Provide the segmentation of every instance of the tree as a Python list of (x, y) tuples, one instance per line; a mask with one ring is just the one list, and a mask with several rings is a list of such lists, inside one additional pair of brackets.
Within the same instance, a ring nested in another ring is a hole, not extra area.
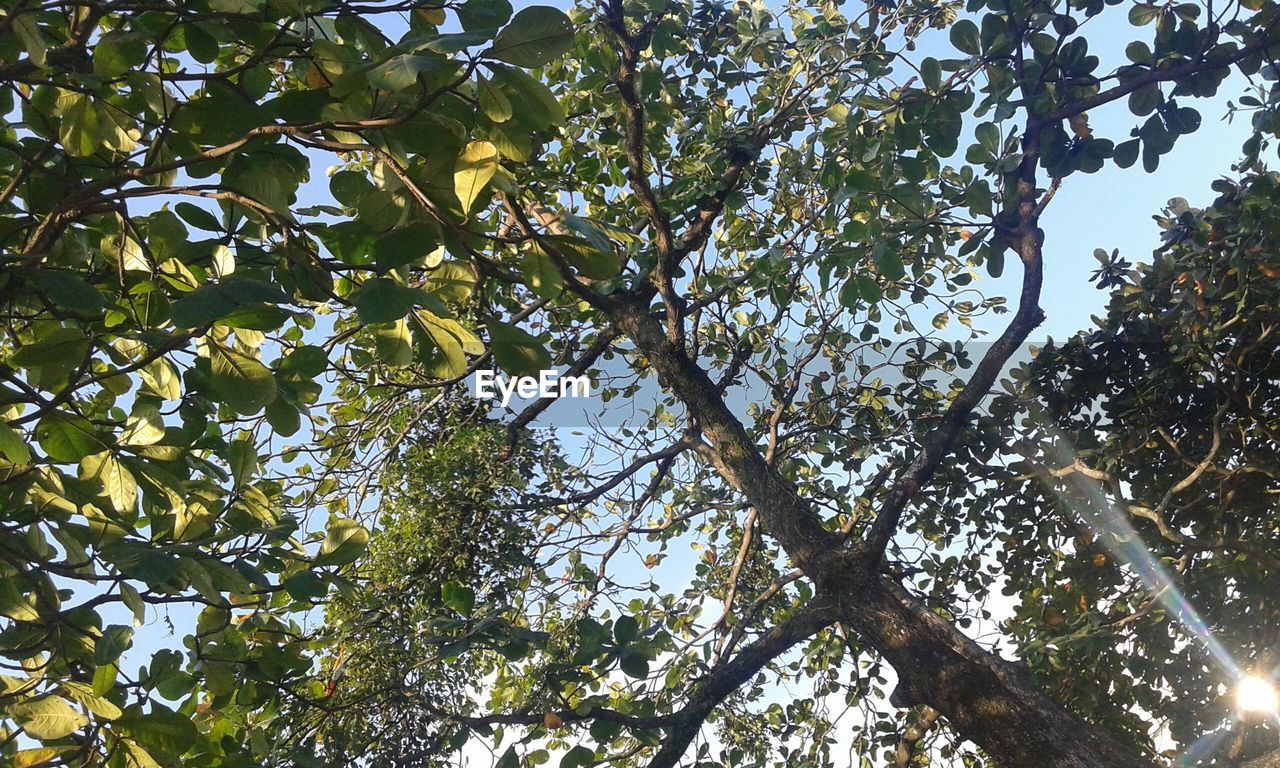
[[(455, 315), (476, 282), (474, 268), (441, 250), (464, 253), (476, 210), (504, 177), (499, 160), (526, 157), (535, 139), (564, 119), (548, 89), (524, 72), (562, 53), (573, 42), (569, 19), (558, 10), (478, 0), (455, 10), (432, 4), (211, 0), (179, 3), (9, 3), (0, 41), (1, 108), (7, 119), (0, 154), (3, 335), (0, 370), (3, 516), (0, 531), (3, 755), (16, 765), (253, 765), (275, 751), (285, 694), (322, 690), (304, 616), (332, 588), (349, 587), (338, 571), (361, 555), (369, 533), (335, 501), (322, 531), (303, 523), (348, 457), (336, 442), (329, 454), (313, 435), (342, 412), (323, 405), (326, 372), (369, 369), (369, 355), (401, 365), (410, 345), (437, 370), (449, 371), (480, 343)], [(171, 610), (180, 626), (178, 646), (154, 653), (135, 673), (124, 661), (134, 627)], [(305, 191), (315, 163), (337, 164), (321, 199)]]
[[(1098, 283), (1112, 289), (1108, 311), (1098, 328), (1046, 347), (1018, 374), (1016, 387), (996, 401), (982, 438), (1001, 441), (1012, 431), (1018, 434), (1018, 460), (1002, 471), (972, 518), (1008, 536), (1001, 555), (1004, 572), (1026, 574), (1014, 632), (1023, 657), (1048, 688), (1081, 712), (1125, 727), (1134, 741), (1146, 739), (1146, 723), (1134, 716), (1135, 706), (1167, 717), (1172, 736), (1183, 745), (1207, 736), (1231, 762), (1275, 750), (1274, 738), (1236, 717), (1221, 684), (1240, 672), (1273, 669), (1276, 619), (1268, 594), (1275, 584), (1274, 463), (1276, 278), (1277, 177), (1256, 171), (1237, 181), (1216, 181), (1219, 198), (1202, 212), (1177, 199), (1161, 220), (1165, 240), (1151, 263), (1132, 268), (1116, 254), (1099, 251)], [(1179, 659), (1187, 642), (1211, 645), (1199, 664)], [(1147, 549), (1158, 566), (1116, 567)], [(1171, 588), (1153, 570), (1162, 567), (1172, 575)], [(1036, 520), (1053, 531), (1032, 533)], [(1168, 626), (1179, 619), (1190, 624), (1184, 630)]]
[[(444, 760), (465, 739), (493, 737), (504, 765), (547, 759), (527, 738), (565, 749), (561, 764), (828, 761), (839, 722), (823, 708), (830, 695), (867, 707), (855, 747), (910, 763), (926, 736), (955, 759), (1018, 766), (1148, 765), (1145, 732), (981, 646), (963, 631), (997, 578), (970, 539), (977, 489), (959, 467), (993, 461), (999, 445), (969, 430), (976, 410), (1041, 318), (1042, 212), (1061, 180), (1111, 164), (1152, 168), (1200, 118), (1184, 101), (1213, 93), (1231, 69), (1259, 73), (1275, 40), (1275, 4), (1133, 6), (1128, 21), (1153, 32), (1125, 48), (1128, 63), (1102, 74), (1081, 23), (1117, 16), (1104, 2), (973, 2), (962, 20), (950, 3), (875, 4), (847, 15), (830, 4), (605, 3), (569, 13), (484, 0), (444, 5), (210, 2), (17, 7), (6, 16), (6, 113), (22, 116), (5, 138), (5, 419), (5, 580), (3, 654), (20, 669), (0, 700), (22, 760), (202, 763)], [(467, 375), (486, 366), (523, 374), (555, 363), (587, 371), (612, 358), (661, 383), (667, 398), (615, 446), (621, 461), (603, 469), (564, 460), (526, 435), (549, 404), (542, 400), (499, 426), (457, 404)], [(116, 668), (129, 634), (98, 609), (177, 602), (204, 606), (184, 652), (163, 651), (134, 679)], [(919, 330), (1005, 309), (972, 289), (978, 266), (999, 275), (1010, 252), (1024, 271), (1017, 309), (960, 385), (940, 381), (970, 365), (970, 346)], [(687, 591), (627, 586), (689, 542), (704, 553)], [(1124, 99), (1143, 124), (1122, 143), (1092, 134), (1086, 113)], [(913, 55), (918, 33), (948, 27), (954, 59)], [(743, 414), (728, 407), (727, 391), (761, 381), (772, 400)], [(762, 673), (812, 688), (781, 705), (754, 681)], [(354, 568), (367, 543), (375, 481), (388, 510), (370, 557)], [(1270, 93), (1253, 100), (1258, 155), (1275, 122)], [(330, 627), (315, 634), (295, 615), (331, 595)], [(878, 702), (894, 670), (893, 704), (912, 711), (906, 729)], [(326, 194), (307, 183), (314, 162), (337, 162)], [(323, 506), (331, 515), (323, 533), (304, 528), (305, 513)], [(406, 560), (433, 572), (399, 583), (389, 577)], [(694, 741), (714, 717), (724, 750)], [(969, 120), (977, 141), (951, 166)]]

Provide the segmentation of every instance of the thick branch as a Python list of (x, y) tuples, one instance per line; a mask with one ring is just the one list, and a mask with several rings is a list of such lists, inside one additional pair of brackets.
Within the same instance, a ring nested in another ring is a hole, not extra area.
[(1163, 69), (1151, 69), (1127, 81), (1092, 96), (1085, 97), (1063, 106), (1041, 118), (1044, 123), (1057, 122), (1120, 99), (1149, 84), (1176, 81), (1200, 73), (1230, 67), (1250, 56), (1267, 50), (1278, 42), (1275, 38), (1272, 29), (1268, 27), (1260, 42), (1242, 48), (1228, 57), (1214, 60), (1196, 59)]
[(773, 627), (753, 643), (747, 646), (729, 662), (720, 667), (702, 682), (649, 764), (649, 768), (670, 768), (677, 764), (701, 728), (706, 718), (720, 702), (761, 670), (767, 663), (835, 621), (835, 613), (827, 602), (818, 602), (807, 606), (787, 620)]
[(608, 305), (612, 319), (646, 356), (662, 382), (688, 407), (714, 449), (709, 456), (722, 476), (745, 496), (758, 511), (766, 530), (780, 541), (792, 559), (806, 571), (836, 554), (837, 537), (825, 528), (809, 503), (800, 497), (794, 486), (766, 462), (760, 450), (739, 420), (732, 414), (715, 384), (704, 371), (689, 358), (683, 346), (668, 339), (657, 320), (646, 308), (633, 301), (619, 300)]
[(1036, 168), (1039, 157), (1039, 123), (1029, 119), (1023, 141), (1023, 158), (1017, 183), (1017, 214), (1019, 225), (1009, 239), (1009, 245), (1018, 254), (1024, 269), (1018, 309), (1007, 327), (982, 358), (970, 379), (944, 412), (939, 422), (925, 439), (919, 453), (895, 481), (878, 513), (862, 549), (872, 561), (878, 562), (899, 525), (906, 506), (920, 489), (930, 480), (952, 448), (971, 413), (988, 393), (1009, 360), (1044, 317), (1038, 303), (1043, 279), (1041, 244), (1043, 234), (1037, 225), (1040, 209), (1037, 203)]

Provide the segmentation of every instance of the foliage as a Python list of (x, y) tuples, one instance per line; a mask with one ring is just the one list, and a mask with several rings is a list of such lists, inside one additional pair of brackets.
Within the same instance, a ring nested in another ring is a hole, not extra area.
[[(0, 353), (3, 524), (0, 528), (0, 651), (7, 669), (0, 698), (4, 759), (19, 764), (249, 764), (278, 749), (284, 689), (311, 686), (315, 668), (302, 616), (334, 587), (349, 588), (339, 572), (362, 554), (369, 531), (336, 506), (322, 531), (303, 523), (324, 485), (324, 467), (308, 468), (314, 434), (326, 425), (326, 377), (336, 364), (367, 367), (370, 354), (393, 366), (431, 357), (440, 370), (457, 372), (463, 352), (484, 351), (456, 314), (477, 276), (459, 257), (480, 237), (467, 229), (467, 211), (490, 197), (503, 161), (529, 156), (534, 138), (563, 119), (547, 88), (523, 72), (563, 53), (573, 38), (569, 20), (558, 10), (473, 0), (463, 7), (262, 0), (203, 0), (183, 3), (6, 3), (0, 37), (0, 109), (7, 117), (0, 160), (3, 328)], [(135, 628), (159, 612), (172, 610), (181, 626), (178, 643), (139, 660), (126, 655)], [(327, 179), (311, 171), (327, 158), (337, 166)]]
[[(1204, 651), (1204, 639), (1182, 624), (1177, 608), (1183, 598), (1244, 671), (1273, 668), (1277, 620), (1271, 595), (1277, 576), (1277, 529), (1272, 510), (1277, 481), (1274, 461), (1277, 346), (1274, 337), (1280, 298), (1275, 243), (1280, 230), (1280, 181), (1273, 173), (1259, 172), (1213, 185), (1221, 196), (1205, 210), (1191, 209), (1179, 198), (1160, 220), (1164, 242), (1151, 263), (1134, 267), (1100, 250), (1100, 282), (1111, 286), (1111, 302), (1098, 328), (1044, 348), (1018, 373), (1017, 386), (993, 408), (1007, 417), (990, 425), (992, 441), (1016, 429), (1019, 460), (997, 476), (980, 514), (1006, 538), (1000, 560), (1022, 602), (1009, 626), (1029, 664), (1062, 699), (1096, 718), (1132, 729), (1135, 740), (1145, 737), (1145, 724), (1134, 716), (1134, 706), (1169, 717), (1170, 734), (1185, 744), (1232, 721), (1233, 703), (1221, 688), (1225, 670)], [(1182, 592), (1178, 600), (1159, 600), (1137, 570), (1117, 560), (1132, 532), (1088, 526), (1109, 506), (1127, 518)], [(1273, 748), (1259, 731), (1236, 726), (1227, 755), (1247, 758)], [(1212, 663), (1186, 663), (1188, 654)]]
[(536, 498), (526, 477), (555, 478), (554, 453), (534, 461), (532, 446), (515, 461), (499, 461), (504, 433), (496, 424), (476, 424), (476, 418), (456, 406), (436, 413), (427, 425), (417, 428), (382, 477), (379, 529), (361, 566), (361, 589), (343, 595), (328, 606), (326, 624), (335, 651), (325, 684), (312, 701), (293, 708), (293, 742), (309, 752), (311, 743), (331, 764), (346, 764), (362, 757), (375, 766), (439, 760), (443, 766), (469, 734), (438, 714), (465, 699), (469, 685), (495, 671), (490, 655), (517, 661), (527, 655), (530, 644), (546, 638), (520, 625), (520, 612), (512, 607), (533, 579), (530, 550), (536, 535), (536, 517), (519, 513), (521, 502)]
[[(968, 428), (1001, 371), (1041, 319), (1042, 211), (1063, 179), (1109, 166), (1154, 168), (1201, 121), (1189, 100), (1214, 94), (1231, 69), (1258, 74), (1275, 39), (1276, 4), (1262, 0), (1224, 7), (1047, 0), (876, 3), (843, 9), (827, 2), (605, 2), (564, 12), (491, 0), (429, 4), (204, 0), (192, 3), (6, 5), (0, 47), (6, 127), (0, 156), (3, 454), (0, 605), (5, 757), (21, 764), (225, 765), (450, 762), (460, 744), (492, 746), (500, 764), (631, 765), (831, 764), (846, 744), (864, 758), (1008, 765), (1142, 765), (1153, 722), (1129, 704), (1165, 703), (1142, 653), (1099, 652), (1116, 686), (1091, 688), (1063, 677), (1031, 628), (1009, 630), (1044, 685), (968, 637), (992, 617), (985, 602), (1004, 579), (1034, 604), (1056, 529), (1039, 530), (993, 564), (990, 543), (1038, 523), (1038, 490), (983, 503), (974, 476), (998, 479), (1014, 401)], [(469, 373), (494, 365), (516, 374), (552, 365), (585, 372), (614, 366), (607, 399), (638, 414), (624, 429), (589, 433), (573, 462), (530, 433), (549, 404), (543, 399), (501, 419), (460, 405)], [(135, 676), (122, 668), (133, 628), (163, 606), (188, 606), (181, 647), (158, 651)], [(1005, 300), (976, 292), (980, 269), (999, 277), (1012, 253), (1023, 273), (1017, 306), (995, 343), (975, 346), (975, 322), (1006, 314)], [(1206, 680), (1185, 669), (1173, 733), (1183, 744), (1214, 717)], [(1107, 72), (1088, 35), (1100, 22), (1137, 28), (1121, 65)], [(1087, 112), (1124, 101), (1138, 121), (1130, 138), (1095, 136)], [(1275, 101), (1265, 92), (1253, 102), (1256, 158), (1274, 133)], [(1202, 216), (1173, 226), (1171, 255), (1192, 260)], [(1136, 612), (1128, 630), (1153, 649), (1175, 650)], [(919, 55), (916, 42), (931, 29), (950, 42), (944, 57)], [(1117, 601), (1140, 601), (1117, 570), (1109, 588)], [(1260, 222), (1221, 204), (1246, 239)], [(756, 387), (768, 395), (740, 410), (726, 399)], [(1187, 394), (1168, 376), (1151, 378), (1161, 397)], [(652, 379), (664, 387), (657, 403), (636, 399)]]

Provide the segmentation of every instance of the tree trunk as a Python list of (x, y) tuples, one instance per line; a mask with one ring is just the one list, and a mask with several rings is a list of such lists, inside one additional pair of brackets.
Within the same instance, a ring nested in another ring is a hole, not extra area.
[(822, 590), (838, 590), (841, 619), (855, 630), (863, 642), (874, 648), (896, 671), (899, 680), (891, 698), (895, 705), (905, 707), (926, 704), (941, 712), (958, 733), (977, 744), (1003, 768), (1150, 768), (1151, 764), (1044, 694), (1021, 668), (984, 649), (886, 577), (851, 575), (820, 580)]

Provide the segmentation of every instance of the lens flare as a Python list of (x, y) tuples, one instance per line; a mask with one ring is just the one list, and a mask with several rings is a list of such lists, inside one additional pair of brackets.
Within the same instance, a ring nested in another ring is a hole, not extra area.
[[(1126, 563), (1164, 607), (1185, 626), (1191, 636), (1201, 643), (1233, 681), (1244, 676), (1231, 655), (1214, 636), (1211, 630), (1195, 608), (1184, 596), (1162, 563), (1153, 555), (1129, 520), (1128, 515), (1117, 508), (1106, 496), (1098, 482), (1077, 471), (1067, 475), (1067, 479), (1086, 499), (1085, 504), (1074, 504), (1074, 500), (1064, 495), (1059, 497), (1084, 519), (1099, 537), (1100, 541), (1120, 560)], [(1059, 433), (1051, 453), (1060, 466), (1069, 467), (1079, 460), (1069, 440)]]
[(1236, 702), (1238, 710), (1243, 713), (1264, 713), (1271, 714), (1280, 711), (1280, 695), (1273, 684), (1269, 679), (1256, 675), (1246, 675), (1238, 681), (1236, 688)]
[[(1077, 489), (1084, 501), (1060, 492), (1059, 499), (1084, 519), (1115, 557), (1126, 564), (1148, 587), (1153, 597), (1184, 625), (1191, 637), (1203, 645), (1234, 685), (1236, 712), (1228, 716), (1218, 728), (1205, 734), (1176, 757), (1173, 765), (1180, 767), (1197, 765), (1217, 752), (1233, 733), (1235, 725), (1259, 717), (1280, 729), (1280, 694), (1274, 681), (1280, 674), (1280, 664), (1269, 674), (1246, 674), (1236, 663), (1189, 600), (1184, 596), (1162, 562), (1152, 553), (1130, 522), (1127, 512), (1116, 507), (1107, 496), (1099, 482), (1083, 472), (1069, 470), (1060, 476)], [(1080, 461), (1071, 441), (1048, 425), (1048, 420), (1040, 418), (1054, 439), (1049, 453), (1058, 466), (1069, 469)]]

